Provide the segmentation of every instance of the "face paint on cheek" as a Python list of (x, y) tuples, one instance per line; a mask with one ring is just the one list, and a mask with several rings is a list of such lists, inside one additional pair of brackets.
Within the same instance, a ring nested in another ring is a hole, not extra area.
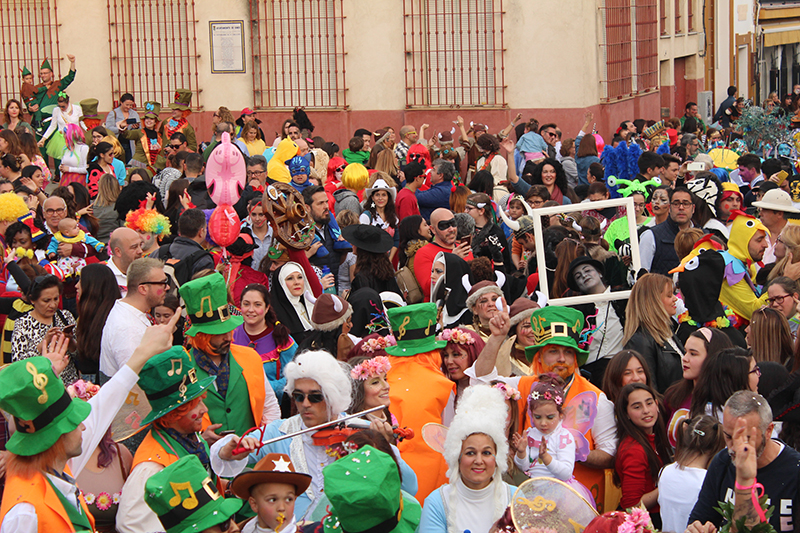
[(191, 413), (190, 418), (193, 420), (195, 420), (200, 416), (196, 413), (192, 414)]

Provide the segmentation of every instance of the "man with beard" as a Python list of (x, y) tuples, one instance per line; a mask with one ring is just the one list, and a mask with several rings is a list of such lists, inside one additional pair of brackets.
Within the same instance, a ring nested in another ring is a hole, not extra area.
[(338, 272), (341, 261), (341, 254), (351, 249), (350, 244), (345, 241), (335, 219), (331, 215), (328, 204), (328, 197), (323, 187), (318, 185), (305, 188), (302, 194), (305, 203), (309, 208), (315, 224), (316, 239), (310, 248), (312, 255), (308, 258), (312, 265), (319, 267), (327, 266), (334, 275), (338, 287)]
[(203, 417), (204, 439), (211, 444), (220, 439), (216, 432), (233, 431), (240, 436), (253, 427), (267, 424), (280, 417), (280, 409), (271, 386), (267, 382), (261, 358), (251, 347), (232, 345), (233, 330), (243, 323), (243, 317), (229, 315), (227, 301), (227, 290), (224, 278), (219, 272), (184, 283), (179, 292), (186, 303), (187, 314), (193, 326), (186, 333), (193, 366), (198, 378), (202, 381), (208, 377), (217, 377), (214, 386), (209, 388), (205, 401), (208, 411)]
[[(467, 370), (467, 374), (483, 382), (502, 380), (520, 391), (518, 428), (523, 431), (532, 424), (526, 416), (528, 395), (541, 374), (552, 372), (557, 374), (566, 382), (565, 415), (579, 423), (585, 418), (584, 414), (596, 409), (596, 416), (584, 434), (589, 444), (590, 452), (585, 462), (575, 462), (574, 476), (595, 495), (597, 504), (602, 505), (604, 498), (604, 469), (613, 467), (617, 444), (614, 407), (603, 392), (580, 374), (579, 366), (586, 362), (589, 353), (577, 345), (585, 324), (581, 311), (567, 307), (551, 306), (534, 310), (530, 318), (535, 344), (525, 348), (525, 355), (531, 363), (531, 376), (506, 378), (498, 376), (495, 365), (499, 348), (506, 339), (510, 326), (509, 310), (503, 301), (504, 311), (495, 315), (490, 321), (491, 335), (473, 367)], [(572, 409), (581, 409), (575, 417), (569, 416)], [(578, 395), (582, 395), (575, 404), (571, 403)]]

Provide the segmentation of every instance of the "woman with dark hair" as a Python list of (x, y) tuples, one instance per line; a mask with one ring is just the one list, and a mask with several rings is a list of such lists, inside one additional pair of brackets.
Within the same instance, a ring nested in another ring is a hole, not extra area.
[(52, 176), (49, 168), (43, 158), (37, 146), (35, 136), (26, 130), (18, 134), (20, 146), (20, 154), (25, 160), (25, 166), (30, 165), (34, 165), (40, 169), (42, 174), (43, 182), (40, 187), (46, 186), (50, 181)]
[(622, 350), (613, 356), (609, 362), (604, 373), (602, 390), (611, 402), (615, 402), (623, 388), (630, 383), (642, 383), (649, 385), (651, 381), (650, 371), (646, 361), (639, 353), (634, 350)]
[(594, 163), (600, 163), (596, 138), (594, 134), (589, 133), (582, 136), (577, 137), (575, 141), (576, 156), (575, 157), (578, 175), (578, 179), (580, 184), (588, 185), (588, 179), (589, 167)]
[(399, 268), (406, 266), (413, 272), (414, 258), (417, 251), (423, 246), (429, 242), (432, 237), (432, 233), (429, 225), (421, 215), (412, 215), (403, 219), (400, 223), (398, 228), (399, 240)]
[(22, 104), (17, 100), (12, 98), (8, 100), (3, 113), (3, 121), (2, 128), (5, 130), (15, 131), (19, 128), (24, 128), (33, 135), (35, 134), (34, 130), (30, 124), (22, 120)]
[(483, 193), (488, 196), (492, 196), (494, 187), (493, 177), (489, 171), (485, 170), (480, 170), (474, 174), (469, 184), (469, 189), (475, 193)]
[(393, 261), (399, 246), (399, 234), (397, 230), (399, 222), (395, 208), (396, 187), (389, 185), (389, 175), (377, 171), (371, 178), (371, 182), (364, 192), (362, 205), (364, 209), (359, 218), (360, 223), (375, 226), (382, 229), (392, 237), (393, 245), (389, 253), (389, 260)]
[(84, 377), (93, 381), (93, 378), (85, 375), (97, 375), (99, 371), (99, 362), (102, 333), (106, 320), (117, 299), (121, 298), (120, 290), (114, 274), (105, 264), (93, 263), (85, 266), (81, 272), (81, 277), (77, 287), (77, 302), (80, 319), (75, 329), (75, 335), (77, 347), (75, 365)]
[(364, 224), (359, 224), (346, 227), (342, 229), (342, 236), (353, 246), (356, 260), (351, 288), (353, 292), (365, 287), (369, 287), (379, 292), (390, 291), (402, 295), (394, 276), (395, 271), (386, 253), (393, 247), (393, 239), (387, 232), (380, 228)]
[(11, 182), (17, 181), (21, 176), (21, 172), (22, 158), (9, 153), (0, 156), (0, 177), (4, 178)]
[(91, 135), (90, 143), (93, 147), (100, 143), (103, 139), (109, 135), (109, 134), (105, 127), (101, 125), (91, 129), (90, 131)]
[(502, 269), (512, 266), (509, 247), (503, 230), (497, 224), (491, 198), (483, 193), (476, 193), (468, 196), (465, 212), (472, 217), (475, 222), (475, 227), (471, 242), (471, 246), (473, 257), (487, 257), (493, 261), (495, 268)]
[(286, 325), (280, 322), (272, 305), (269, 292), (263, 284), (250, 284), (243, 289), (240, 295), (240, 308), (245, 322), (233, 331), (233, 343), (242, 346), (248, 346), (256, 350), (259, 354), (263, 363), (264, 372), (279, 402), (283, 406), (286, 402), (282, 400), (286, 383), (284, 372), (285, 365), (292, 361), (297, 351), (297, 345), (291, 336)]
[[(15, 320), (11, 343), (12, 347), (13, 361), (40, 356), (39, 345), (45, 338), (49, 330), (53, 328), (68, 328), (75, 325), (75, 320), (69, 311), (58, 309), (63, 286), (56, 276), (52, 275), (36, 277), (26, 294), (25, 300), (34, 307), (25, 314)], [(78, 379), (78, 373), (74, 361), (70, 361), (60, 376), (65, 384), (70, 384)]]
[(114, 159), (114, 147), (109, 143), (102, 141), (94, 147), (94, 151), (96, 158), (88, 167), (88, 188), (95, 197), (97, 193), (97, 184), (101, 176), (105, 174), (111, 174), (120, 181), (120, 185), (124, 184), (124, 175), (121, 181), (115, 171), (113, 163)]
[(558, 259), (558, 263), (555, 269), (554, 280), (552, 285), (551, 294), (555, 297), (560, 297), (566, 293), (569, 289), (568, 277), (569, 271), (569, 266), (573, 260), (580, 256), (588, 255), (585, 246), (575, 239), (567, 239), (563, 240), (556, 245), (555, 250), (555, 255)]
[(615, 412), (617, 423), (617, 434), (619, 442), (615, 459), (615, 475), (619, 480), (622, 493), (620, 503), (621, 508), (629, 508), (640, 504), (650, 511), (654, 524), (659, 527), (660, 523), (657, 482), (661, 468), (672, 462), (671, 450), (667, 437), (664, 419), (660, 414), (656, 393), (650, 386), (643, 383), (631, 383), (622, 388), (615, 403)]
[(508, 164), (505, 158), (499, 155), (500, 143), (496, 136), (485, 133), (476, 138), (476, 145), (480, 151), (481, 155), (476, 164), (476, 171), (487, 170), (492, 174), (493, 180), (493, 192), (491, 195), (495, 201), (499, 201), (508, 191), (499, 184), (507, 180), (508, 168)]
[(760, 371), (749, 351), (739, 347), (731, 347), (720, 351), (716, 357), (706, 358), (693, 391), (692, 396), (690, 416), (694, 417), (704, 414), (715, 417), (721, 422), (725, 403), (734, 392), (742, 390), (758, 391), (758, 383), (760, 375)]
[(189, 183), (188, 179), (181, 178), (176, 180), (171, 183), (168, 191), (165, 211), (165, 215), (169, 219), (171, 228), (171, 234), (164, 243), (172, 242), (178, 233), (178, 222), (180, 215), (191, 205), (191, 199), (187, 190)]
[(532, 165), (531, 180), (531, 184), (536, 185), (544, 185), (550, 194), (550, 199), (555, 201), (562, 205), (565, 205), (579, 202), (577, 197), (568, 184), (566, 175), (562, 166), (558, 161), (552, 158), (548, 158), (534, 166), (532, 162), (527, 162), (524, 174)]
[(76, 214), (79, 218), (79, 221), (83, 226), (88, 228), (93, 236), (99, 233), (99, 220), (94, 216), (91, 196), (89, 191), (86, 186), (78, 182), (70, 182), (67, 186), (73, 194), (75, 203)]
[(10, 154), (18, 157), (21, 153), (19, 139), (16, 133), (12, 130), (5, 129), (0, 131), (0, 154), (5, 155)]

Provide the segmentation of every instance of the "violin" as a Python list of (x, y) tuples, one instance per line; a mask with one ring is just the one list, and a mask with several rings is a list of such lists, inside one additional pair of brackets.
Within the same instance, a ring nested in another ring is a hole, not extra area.
[[(312, 439), (315, 445), (320, 446), (333, 446), (344, 442), (351, 436), (364, 429), (369, 429), (369, 422), (360, 419), (349, 420), (349, 425), (340, 424), (336, 427), (319, 430), (312, 435)], [(393, 434), (398, 441), (414, 438), (414, 433), (413, 429), (406, 427), (393, 426), (392, 429)]]

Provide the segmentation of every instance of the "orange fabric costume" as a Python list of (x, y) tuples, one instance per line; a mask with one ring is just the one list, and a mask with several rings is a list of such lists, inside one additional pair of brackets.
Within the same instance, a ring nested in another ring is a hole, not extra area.
[(413, 429), (415, 437), (398, 443), (398, 447), (404, 459), (415, 472), (418, 479), (418, 491), (415, 496), (418, 501), (423, 501), (435, 489), (447, 482), (447, 466), (443, 456), (429, 447), (422, 438), (422, 426), (429, 422), (442, 423), (441, 415), (456, 384), (441, 373), (441, 358), (438, 349), (408, 357), (388, 356), (392, 365), (387, 377), (390, 387), (391, 412), (397, 418), (400, 425)]

